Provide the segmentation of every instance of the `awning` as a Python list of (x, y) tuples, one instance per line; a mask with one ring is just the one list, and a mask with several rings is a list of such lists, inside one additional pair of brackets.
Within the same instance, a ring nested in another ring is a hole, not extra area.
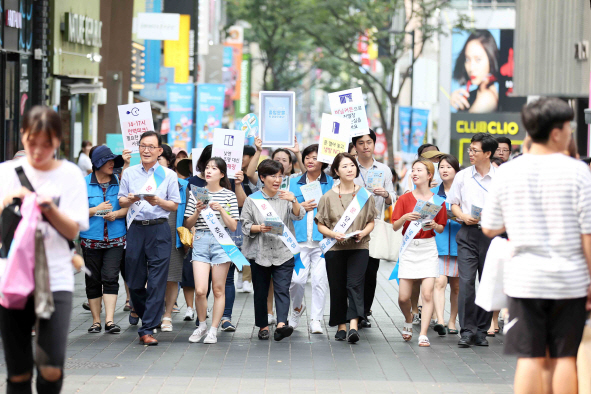
[(139, 101), (140, 102), (144, 102), (149, 101), (152, 108), (160, 112), (161, 113), (168, 113), (168, 108), (164, 105), (157, 101), (154, 101), (140, 95), (136, 93), (135, 95), (134, 93), (134, 99)]
[(76, 94), (80, 94), (99, 93), (103, 87), (102, 81), (95, 83), (77, 83), (62, 85), (62, 89), (66, 89), (72, 95)]

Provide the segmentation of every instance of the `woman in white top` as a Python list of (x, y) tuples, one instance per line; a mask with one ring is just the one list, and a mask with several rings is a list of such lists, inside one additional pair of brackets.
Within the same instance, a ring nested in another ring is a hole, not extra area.
[[(201, 200), (197, 200), (193, 194), (189, 192), (189, 199), (185, 211), (185, 226), (189, 229), (195, 228), (192, 259), (196, 294), (196, 306), (199, 324), (189, 339), (190, 342), (198, 342), (206, 335), (204, 343), (217, 343), (217, 328), (222, 317), (225, 305), (225, 285), (228, 271), (231, 261), (210, 230), (201, 212), (209, 207), (215, 212), (220, 224), (231, 232), (236, 231), (239, 216), (238, 205), (235, 193), (231, 191), (231, 187), (227, 175), (227, 166), (223, 159), (214, 156), (207, 162), (204, 173), (207, 184), (205, 187), (210, 199), (207, 205)], [(210, 270), (211, 270), (214, 299), (212, 325), (208, 334), (206, 325), (207, 305), (207, 293)]]
[(0, 164), (0, 210), (12, 203), (14, 198), (23, 198), (31, 192), (21, 185), (15, 168), (21, 167), (38, 196), (37, 200), (45, 219), (38, 225), (44, 233), (44, 243), (55, 309), (49, 319), (38, 319), (36, 358), (34, 362), (31, 335), (31, 330), (36, 320), (33, 294), (29, 298), (24, 310), (6, 309), (0, 305), (0, 329), (8, 374), (7, 393), (31, 393), (31, 383), (34, 363), (37, 367), (36, 387), (38, 393), (60, 393), (62, 384), (68, 331), (72, 306), (72, 293), (74, 289), (74, 280), (72, 268), (72, 255), (67, 240), (74, 240), (80, 231), (88, 229), (89, 224), (87, 188), (79, 168), (74, 164), (67, 161), (54, 159), (54, 152), (59, 148), (62, 136), (61, 121), (59, 115), (48, 107), (36, 106), (24, 115), (21, 138), (27, 157)]
[(90, 157), (90, 151), (92, 148), (92, 143), (89, 141), (83, 141), (82, 143), (81, 150), (79, 154), (77, 163), (81, 170), (84, 176), (88, 175), (92, 173), (92, 163)]

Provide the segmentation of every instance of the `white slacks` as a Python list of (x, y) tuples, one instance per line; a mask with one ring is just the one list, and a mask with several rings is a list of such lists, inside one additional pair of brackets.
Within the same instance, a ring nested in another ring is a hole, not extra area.
[(326, 294), (328, 289), (328, 283), (325, 259), (321, 258), (322, 252), (320, 248), (313, 248), (301, 247), (300, 257), (305, 268), (301, 268), (298, 275), (294, 270), (290, 287), (290, 293), (293, 307), (297, 308), (303, 304), (306, 283), (308, 279), (308, 275), (311, 274), (312, 297), (312, 303), (310, 311), (310, 316), (312, 320), (322, 320)]

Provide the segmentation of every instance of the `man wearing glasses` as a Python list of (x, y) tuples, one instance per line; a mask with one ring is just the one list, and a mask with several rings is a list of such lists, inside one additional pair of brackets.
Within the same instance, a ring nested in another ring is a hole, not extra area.
[(491, 323), (492, 313), (484, 310), (475, 304), (475, 286), (476, 276), (481, 277), (486, 256), (491, 240), (483, 234), (480, 224), (480, 214), (485, 204), (496, 169), (491, 165), (491, 159), (497, 150), (498, 146), (498, 141), (488, 133), (478, 133), (473, 136), (468, 151), (471, 166), (460, 172), (456, 175), (447, 199), (451, 206), (452, 213), (463, 223), (456, 237), (458, 248), (458, 263), (460, 283), (458, 302), (461, 331), (461, 338), (458, 343), (458, 347), (483, 346), (488, 346), (486, 335)]
[(511, 152), (512, 143), (510, 139), (506, 137), (496, 137), (497, 144), (498, 142), (498, 147), (495, 152), (494, 156), (500, 159), (505, 163), (509, 161)]
[(125, 270), (125, 278), (129, 288), (133, 308), (142, 320), (142, 325), (138, 330), (141, 344), (150, 346), (157, 345), (158, 341), (152, 335), (154, 330), (160, 323), (164, 308), (164, 302), (170, 255), (172, 245), (171, 232), (167, 219), (170, 211), (176, 211), (179, 203), (181, 202), (176, 173), (158, 164), (158, 157), (162, 154), (161, 139), (160, 135), (152, 130), (141, 134), (139, 145), (141, 164), (129, 167), (123, 174), (118, 195), (120, 207), (129, 207), (127, 218), (127, 236)]

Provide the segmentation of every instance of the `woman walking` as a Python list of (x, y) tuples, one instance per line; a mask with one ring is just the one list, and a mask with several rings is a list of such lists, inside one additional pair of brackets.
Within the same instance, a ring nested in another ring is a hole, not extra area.
[(80, 233), (80, 239), (85, 263), (91, 274), (85, 276), (86, 286), (86, 293), (94, 322), (88, 330), (89, 333), (98, 333), (102, 330), (100, 315), (103, 301), (105, 306), (105, 333), (117, 334), (121, 331), (120, 327), (114, 323), (114, 315), (119, 287), (119, 278), (121, 262), (123, 258), (126, 239), (126, 230), (125, 219), (128, 209), (120, 207), (117, 195), (119, 191), (119, 178), (113, 173), (115, 168), (121, 168), (124, 164), (123, 156), (115, 156), (107, 146), (102, 145), (92, 149), (92, 173), (85, 177), (87, 189), (89, 207), (89, 230)]
[[(221, 225), (231, 232), (236, 230), (239, 218), (238, 205), (235, 193), (231, 191), (227, 175), (227, 169), (225, 161), (218, 157), (213, 157), (206, 164), (204, 171), (204, 176), (207, 183), (205, 187), (209, 193), (210, 199), (207, 207), (202, 200), (197, 201), (193, 193), (189, 193), (189, 199), (185, 212), (185, 226), (189, 229), (195, 227), (195, 231), (192, 260), (196, 294), (196, 307), (199, 324), (188, 340), (193, 343), (198, 342), (207, 335), (204, 342), (210, 344), (217, 343), (217, 330), (224, 311), (225, 301), (225, 288), (226, 280), (231, 261), (210, 230), (200, 213), (209, 207), (214, 211)], [(208, 332), (206, 323), (207, 311), (207, 295), (210, 270), (212, 278), (212, 287), (214, 298), (211, 327)]]
[[(435, 232), (442, 233), (447, 221), (447, 215), (444, 202), (434, 195), (429, 188), (434, 176), (434, 166), (429, 160), (420, 159), (413, 162), (411, 178), (415, 188), (412, 192), (404, 194), (399, 198), (393, 212), (393, 230), (398, 231), (401, 227), (405, 236), (412, 222), (413, 222), (412, 230), (414, 235), (401, 248), (398, 276), (400, 281), (399, 298), (399, 305), (405, 317), (405, 323), (403, 327), (403, 340), (411, 341), (413, 325), (410, 300), (414, 281), (418, 279), (421, 283), (422, 304), (424, 317), (421, 321), (421, 329), (418, 342), (420, 347), (429, 347), (430, 343), (427, 336), (430, 320), (433, 313), (433, 293), (435, 278), (439, 277), (439, 260), (435, 238)], [(434, 219), (426, 223), (416, 223), (422, 216), (413, 210), (419, 200), (443, 205)]]
[(60, 116), (48, 107), (35, 106), (24, 115), (21, 132), (21, 140), (26, 152), (26, 158), (0, 163), (0, 210), (12, 203), (14, 198), (23, 199), (29, 192), (20, 182), (15, 168), (21, 167), (38, 195), (37, 200), (46, 219), (40, 224), (45, 232), (44, 243), (49, 270), (50, 286), (56, 308), (49, 319), (39, 319), (37, 323), (35, 360), (33, 354), (31, 330), (36, 321), (33, 295), (30, 296), (24, 310), (6, 309), (0, 305), (0, 328), (7, 371), (7, 393), (32, 393), (31, 384), (34, 364), (37, 368), (36, 388), (38, 393), (60, 393), (62, 386), (66, 349), (72, 305), (72, 295), (74, 288), (74, 277), (72, 271), (72, 257), (67, 240), (74, 240), (80, 232), (88, 229), (89, 218), (87, 188), (79, 168), (74, 164), (67, 161), (54, 159), (55, 151), (60, 147), (62, 136)]
[[(357, 162), (350, 153), (340, 153), (334, 159), (331, 169), (334, 179), (340, 179), (340, 183), (324, 194), (318, 205), (318, 211), (315, 218), (319, 232), (326, 237), (337, 241), (329, 250), (325, 252), (326, 266), (330, 295), (330, 313), (329, 326), (338, 326), (335, 338), (338, 342), (347, 339), (351, 344), (359, 341), (358, 326), (359, 319), (364, 317), (364, 284), (369, 255), (369, 235), (374, 227), (374, 219), (378, 215), (373, 196), (368, 193), (366, 189), (353, 183), (360, 172)], [(345, 222), (351, 225), (344, 227), (339, 226), (344, 215), (352, 215)], [(345, 232), (359, 232), (352, 237), (346, 237)], [(350, 211), (351, 206), (356, 204), (354, 211)], [(349, 332), (345, 331), (349, 322)]]

